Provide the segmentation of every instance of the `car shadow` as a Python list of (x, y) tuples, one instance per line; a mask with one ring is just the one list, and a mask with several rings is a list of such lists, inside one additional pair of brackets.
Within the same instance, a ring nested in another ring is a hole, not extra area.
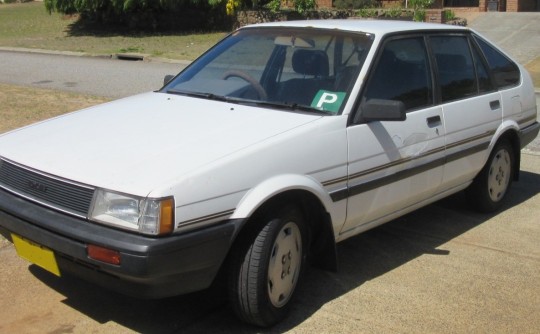
[[(98, 322), (103, 324), (112, 321), (137, 332), (168, 333), (186, 332), (193, 333), (255, 333), (279, 333), (292, 329), (309, 318), (327, 303), (423, 255), (428, 254), (444, 256), (449, 255), (449, 251), (438, 248), (443, 244), (486, 222), (497, 214), (480, 214), (468, 207), (465, 194), (459, 193), (338, 244), (339, 271), (335, 273), (313, 268), (308, 269), (300, 286), (289, 316), (283, 321), (270, 329), (263, 329), (244, 324), (235, 318), (222, 295), (211, 291), (205, 291), (177, 297), (160, 300), (140, 300), (113, 293), (78, 279), (68, 277), (58, 278), (35, 266), (31, 266), (30, 270), (33, 275), (65, 297), (64, 303)], [(520, 181), (514, 183), (503, 210), (508, 210), (530, 199), (540, 192), (540, 174), (521, 171)]]

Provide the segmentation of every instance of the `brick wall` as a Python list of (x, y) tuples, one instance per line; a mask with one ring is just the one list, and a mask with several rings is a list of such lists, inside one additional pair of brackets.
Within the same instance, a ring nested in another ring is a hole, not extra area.
[(316, 1), (318, 8), (332, 8), (332, 0), (318, 0)]
[(426, 12), (425, 22), (432, 23), (443, 23), (444, 21), (443, 11), (440, 9), (427, 9)]
[(506, 5), (506, 11), (509, 12), (517, 12), (518, 10), (518, 0), (507, 0)]

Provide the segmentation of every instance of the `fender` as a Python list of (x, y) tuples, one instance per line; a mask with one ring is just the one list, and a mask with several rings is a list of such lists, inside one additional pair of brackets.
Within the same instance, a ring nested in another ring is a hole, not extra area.
[[(513, 119), (507, 119), (502, 122), (496, 130), (495, 133), (492, 138), (488, 148), (488, 156), (490, 155), (489, 154), (500, 139), (505, 136), (508, 132), (513, 132), (516, 134), (518, 134), (520, 130), (518, 123)], [(486, 162), (487, 160), (487, 155), (486, 157)]]
[(501, 138), (505, 137), (510, 140), (511, 145), (514, 149), (515, 159), (515, 166), (513, 178), (515, 182), (519, 179), (520, 163), (521, 158), (520, 151), (521, 149), (519, 135), (520, 130), (519, 125), (514, 119), (505, 119), (501, 124), (496, 131), (492, 138), (490, 143), (486, 154), (484, 158), (484, 164), (486, 164), (489, 157), (495, 146)]
[(345, 210), (338, 210), (338, 206), (332, 200), (330, 196), (321, 184), (316, 180), (306, 175), (288, 174), (284, 174), (275, 176), (260, 183), (247, 192), (238, 204), (233, 214), (230, 219), (238, 219), (250, 217), (258, 208), (270, 199), (277, 195), (290, 190), (304, 190), (309, 192), (316, 196), (320, 201), (325, 209), (329, 214), (334, 226), (344, 221)]

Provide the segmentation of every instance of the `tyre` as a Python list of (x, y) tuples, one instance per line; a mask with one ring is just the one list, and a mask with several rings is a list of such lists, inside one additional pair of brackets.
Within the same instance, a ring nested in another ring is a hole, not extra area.
[(474, 209), (483, 212), (491, 212), (495, 211), (501, 207), (512, 183), (515, 165), (514, 151), (511, 145), (508, 141), (502, 141), (496, 145), (484, 167), (467, 190), (467, 196)]
[(229, 299), (234, 311), (239, 318), (246, 322), (256, 325), (266, 327), (276, 324), (286, 316), (306, 262), (307, 249), (306, 230), (304, 219), (300, 210), (293, 207), (286, 207), (278, 210), (269, 210), (256, 221), (250, 222), (246, 232), (241, 237), (231, 255), (231, 264), (229, 270)]

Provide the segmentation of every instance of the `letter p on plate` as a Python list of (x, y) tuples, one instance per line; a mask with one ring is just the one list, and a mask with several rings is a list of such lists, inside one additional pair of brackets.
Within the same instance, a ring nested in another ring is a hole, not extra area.
[(317, 105), (318, 108), (322, 108), (324, 104), (328, 104), (327, 103), (331, 104), (335, 103), (338, 99), (338, 98), (337, 94), (332, 93), (324, 92), (321, 96)]
[(319, 90), (312, 102), (310, 106), (320, 109), (336, 113), (338, 112), (344, 100), (346, 94), (343, 92), (332, 92), (323, 90)]

